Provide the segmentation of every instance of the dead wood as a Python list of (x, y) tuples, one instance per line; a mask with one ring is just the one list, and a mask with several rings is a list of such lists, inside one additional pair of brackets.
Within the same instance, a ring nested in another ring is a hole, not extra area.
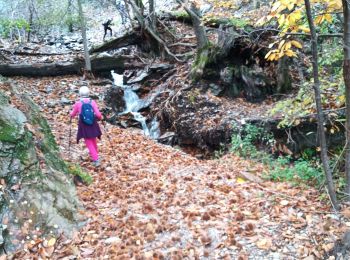
[[(24, 76), (31, 77), (54, 76), (76, 74), (82, 74), (84, 71), (84, 60), (82, 59), (71, 62), (49, 63), (25, 64), (0, 64), (0, 74), (4, 76)], [(118, 56), (105, 56), (101, 57), (95, 57), (91, 59), (92, 65), (92, 73), (96, 74), (107, 71), (114, 70), (119, 71), (123, 71), (124, 67), (124, 61), (122, 57)], [(127, 65), (132, 66), (133, 62)]]
[(94, 47), (91, 48), (89, 52), (90, 54), (112, 50), (133, 45), (140, 43), (141, 37), (139, 33), (137, 28), (132, 32), (115, 39), (104, 43), (104, 44)]

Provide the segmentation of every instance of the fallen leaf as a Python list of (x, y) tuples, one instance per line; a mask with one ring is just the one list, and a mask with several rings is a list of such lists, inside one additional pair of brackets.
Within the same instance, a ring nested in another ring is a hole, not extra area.
[(259, 240), (256, 244), (258, 248), (265, 250), (269, 250), (271, 248), (272, 244), (272, 240), (268, 238), (264, 238), (260, 240)]

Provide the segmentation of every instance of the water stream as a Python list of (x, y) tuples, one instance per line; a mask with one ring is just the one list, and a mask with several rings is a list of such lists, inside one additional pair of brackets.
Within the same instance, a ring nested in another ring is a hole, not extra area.
[(143, 131), (145, 135), (150, 137), (153, 139), (157, 139), (160, 135), (159, 124), (156, 118), (153, 118), (151, 122), (147, 126), (146, 118), (138, 111), (143, 108), (146, 102), (152, 101), (154, 94), (150, 95), (149, 100), (144, 100), (139, 98), (137, 94), (132, 90), (132, 86), (124, 85), (123, 82), (123, 75), (118, 74), (113, 71), (111, 72), (115, 86), (120, 87), (124, 90), (124, 96), (123, 98), (125, 102), (126, 106), (124, 111), (119, 114), (121, 115), (131, 113), (136, 121), (137, 121), (141, 124)]

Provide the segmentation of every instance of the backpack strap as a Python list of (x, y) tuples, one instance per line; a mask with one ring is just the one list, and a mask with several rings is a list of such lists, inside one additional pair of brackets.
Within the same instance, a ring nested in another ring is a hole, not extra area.
[(88, 97), (89, 101), (90, 102), (84, 102), (84, 98), (80, 98), (80, 100), (82, 104), (87, 103), (92, 103), (92, 100), (89, 98)]

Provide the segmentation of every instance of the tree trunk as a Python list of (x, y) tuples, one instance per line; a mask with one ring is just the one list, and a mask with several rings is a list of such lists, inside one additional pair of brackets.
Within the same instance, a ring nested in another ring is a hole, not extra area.
[(321, 149), (321, 157), (326, 178), (328, 192), (333, 206), (336, 211), (340, 209), (339, 205), (337, 201), (335, 189), (333, 181), (332, 173), (329, 164), (328, 151), (327, 149), (326, 136), (324, 128), (324, 115), (322, 107), (321, 98), (320, 84), (318, 66), (317, 36), (314, 23), (312, 16), (311, 9), (310, 0), (304, 0), (306, 8), (307, 18), (311, 33), (312, 55), (312, 61), (314, 84), (313, 88), (314, 88), (316, 104), (317, 111), (318, 127), (318, 133)]
[(71, 32), (72, 34), (73, 30), (73, 20), (72, 22), (73, 16), (73, 11), (72, 0), (68, 0), (68, 6), (67, 10), (68, 16), (68, 28), (69, 32)]
[[(87, 38), (86, 33), (86, 23), (83, 11), (82, 6), (81, 0), (78, 0), (79, 16), (83, 41), (84, 50), (85, 66), (85, 71), (87, 75), (91, 74), (91, 62), (89, 54)], [(85, 73), (84, 74), (85, 76)]]
[(210, 53), (209, 46), (209, 41), (206, 34), (205, 28), (200, 18), (200, 13), (197, 7), (192, 2), (190, 6), (191, 7), (187, 7), (182, 0), (177, 0), (178, 3), (183, 5), (183, 6), (186, 11), (191, 17), (197, 41), (197, 55), (196, 60), (193, 67), (191, 71), (191, 78), (196, 79), (202, 77), (204, 69), (209, 60)]
[(154, 30), (156, 30), (156, 22), (155, 5), (155, 1), (153, 0), (149, 0), (149, 15), (150, 27)]
[(33, 14), (34, 10), (33, 3), (31, 0), (29, 3), (29, 28), (27, 36), (27, 42), (30, 42), (31, 31), (33, 27)]
[(345, 148), (346, 152), (345, 157), (345, 161), (346, 183), (346, 188), (345, 192), (348, 196), (347, 200), (350, 200), (350, 5), (347, 0), (343, 0), (344, 26), (344, 54), (343, 75), (345, 84), (346, 106), (346, 144)]
[(277, 73), (277, 93), (287, 93), (290, 89), (291, 91), (292, 84), (292, 80), (289, 71), (288, 57), (285, 56), (278, 60)]

